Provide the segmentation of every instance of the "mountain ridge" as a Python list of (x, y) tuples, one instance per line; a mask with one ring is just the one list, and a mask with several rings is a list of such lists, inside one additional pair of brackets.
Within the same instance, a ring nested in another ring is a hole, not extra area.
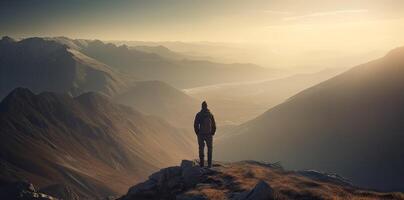
[[(218, 141), (218, 153), (220, 158), (236, 159), (249, 158), (264, 160), (280, 160), (287, 167), (300, 169), (305, 168), (313, 168), (325, 171), (331, 171), (348, 177), (357, 185), (389, 191), (402, 191), (403, 169), (404, 164), (401, 159), (402, 151), (400, 147), (402, 143), (401, 137), (403, 133), (402, 118), (404, 96), (403, 92), (404, 62), (402, 54), (404, 48), (399, 48), (379, 59), (355, 67), (337, 76), (303, 91), (293, 96), (283, 103), (271, 109), (254, 119), (232, 129), (234, 133), (229, 133), (225, 140)], [(233, 148), (241, 145), (253, 146), (240, 153)], [(375, 151), (376, 146), (379, 150)]]
[(179, 157), (191, 157), (193, 153), (187, 147), (195, 145), (187, 132), (182, 131), (171, 126), (168, 122), (151, 116), (147, 116), (129, 107), (113, 103), (105, 95), (89, 92), (73, 98), (68, 95), (46, 92), (36, 95), (27, 89), (17, 88), (0, 103), (0, 126), (1, 146), (0, 161), (2, 169), (0, 177), (1, 182), (18, 181), (24, 178), (41, 188), (48, 187), (57, 184), (62, 184), (72, 188), (82, 198), (101, 198), (122, 193), (127, 185), (141, 180), (154, 169), (166, 166), (174, 162)]

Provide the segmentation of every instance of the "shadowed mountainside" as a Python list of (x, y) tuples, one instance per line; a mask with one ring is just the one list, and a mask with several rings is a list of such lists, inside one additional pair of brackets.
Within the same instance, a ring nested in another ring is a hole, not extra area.
[(50, 192), (52, 188), (56, 188), (55, 194), (68, 188), (83, 198), (103, 198), (109, 195), (122, 194), (127, 186), (141, 180), (153, 170), (176, 163), (179, 158), (188, 158), (193, 156), (194, 143), (192, 136), (173, 127), (163, 120), (150, 116), (146, 116), (128, 107), (112, 103), (107, 97), (94, 93), (86, 93), (74, 98), (64, 95), (46, 92), (36, 95), (27, 89), (19, 88), (10, 93), (0, 104), (0, 135), (1, 139), (0, 152), (1, 171), (0, 178), (2, 182), (8, 182), (26, 179), (45, 191)]
[(192, 161), (183, 160), (180, 166), (175, 166), (163, 169), (151, 175), (147, 181), (131, 187), (126, 195), (120, 198), (120, 200), (141, 200), (166, 199), (189, 200), (289, 200), (299, 199), (316, 200), (330, 199), (341, 200), (345, 199), (360, 200), (374, 200), (381, 199), (400, 200), (404, 199), (404, 193), (384, 193), (367, 190), (355, 187), (346, 180), (339, 176), (334, 174), (327, 174), (311, 170), (303, 171), (290, 171), (284, 170), (278, 165), (263, 163), (252, 161), (246, 161), (231, 163), (215, 163), (213, 169), (201, 168), (194, 165)]
[[(237, 160), (242, 159), (273, 160), (281, 161), (285, 167), (297, 169), (309, 168), (338, 173), (350, 179), (357, 185), (384, 190), (404, 191), (404, 162), (403, 158), (404, 132), (404, 47), (393, 50), (384, 57), (356, 67), (329, 80), (303, 91), (251, 121), (233, 129), (226, 137), (216, 143), (219, 159)], [(246, 147), (240, 151), (239, 147)]]

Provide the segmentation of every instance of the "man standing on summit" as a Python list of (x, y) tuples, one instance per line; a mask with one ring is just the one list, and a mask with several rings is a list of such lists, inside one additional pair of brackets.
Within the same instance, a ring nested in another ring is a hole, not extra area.
[(208, 161), (208, 168), (212, 167), (212, 157), (213, 137), (214, 133), (215, 135), (216, 130), (216, 126), (213, 114), (209, 111), (206, 101), (202, 102), (202, 107), (201, 111), (197, 113), (195, 118), (194, 125), (194, 129), (198, 139), (199, 150), (200, 166), (204, 168), (204, 152), (205, 142), (207, 147)]

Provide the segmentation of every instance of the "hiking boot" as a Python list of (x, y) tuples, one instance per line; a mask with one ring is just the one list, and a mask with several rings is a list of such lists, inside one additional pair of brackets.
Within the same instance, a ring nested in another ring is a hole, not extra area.
[(199, 162), (200, 167), (204, 167), (204, 159), (202, 157)]

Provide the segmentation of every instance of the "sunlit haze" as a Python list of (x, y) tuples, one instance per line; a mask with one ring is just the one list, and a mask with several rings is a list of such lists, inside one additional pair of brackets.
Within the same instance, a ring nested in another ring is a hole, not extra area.
[[(208, 42), (225, 43), (231, 47), (248, 49), (248, 53), (235, 53), (234, 62), (254, 62), (267, 67), (310, 67), (326, 64), (323, 62), (335, 61), (342, 57), (352, 57), (349, 62), (331, 63), (329, 67), (343, 66), (359, 63), (373, 57), (381, 56), (388, 50), (404, 44), (404, 2), (399, 0), (378, 1), (374, 0), (348, 1), (331, 0), (325, 1), (261, 1), (257, 0), (247, 1), (215, 1), (173, 0), (171, 1), (71, 1), (66, 2), (56, 1), (2, 1), (0, 9), (0, 27), (2, 34), (17, 37), (46, 36), (64, 36), (75, 38), (128, 41), (159, 41)], [(309, 59), (314, 53), (318, 57)]]

